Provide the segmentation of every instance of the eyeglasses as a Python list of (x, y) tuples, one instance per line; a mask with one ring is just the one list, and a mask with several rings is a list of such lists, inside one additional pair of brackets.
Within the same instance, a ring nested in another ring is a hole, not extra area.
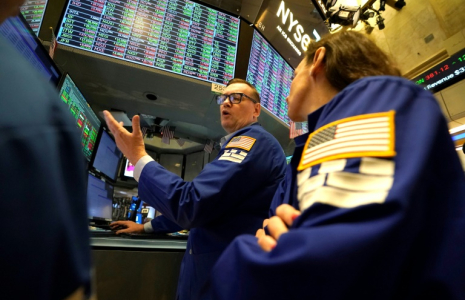
[(233, 104), (238, 104), (241, 102), (243, 97), (245, 97), (249, 99), (254, 103), (258, 103), (258, 101), (242, 93), (232, 93), (228, 95), (223, 95), (225, 94), (215, 96), (216, 101), (218, 105), (222, 105), (226, 100), (227, 98)]

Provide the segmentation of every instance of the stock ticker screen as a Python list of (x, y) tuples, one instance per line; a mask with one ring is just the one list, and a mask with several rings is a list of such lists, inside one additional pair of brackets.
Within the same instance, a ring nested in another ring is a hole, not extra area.
[(425, 90), (429, 90), (433, 93), (440, 91), (464, 79), (465, 79), (465, 49), (462, 50), (450, 56), (449, 58), (432, 68), (413, 79), (416, 84), (423, 86)]
[(288, 111), (287, 104), (285, 100), (289, 94), (294, 70), (268, 42), (255, 30), (254, 31), (247, 75), (247, 80), (254, 85), (260, 94), (262, 107), (266, 109), (286, 124), (289, 125)]
[(95, 114), (86, 100), (69, 75), (66, 74), (61, 84), (60, 91), (60, 97), (63, 102), (68, 105), (70, 113), (72, 114), (81, 133), (81, 144), (83, 152), (88, 161), (90, 161), (95, 145), (99, 129), (101, 123), (96, 114)]
[(68, 4), (57, 37), (58, 43), (104, 55), (211, 82), (225, 84), (234, 77), (234, 73), (239, 31), (239, 19), (194, 2), (183, 0), (71, 0)]
[(47, 4), (47, 0), (26, 0), (20, 9), (22, 14), (33, 31), (37, 35), (38, 35), (45, 11)]

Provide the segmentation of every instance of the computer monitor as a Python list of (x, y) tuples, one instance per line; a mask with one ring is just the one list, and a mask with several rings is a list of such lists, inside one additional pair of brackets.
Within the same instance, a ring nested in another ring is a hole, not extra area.
[(87, 160), (90, 161), (94, 149), (101, 123), (96, 114), (95, 114), (85, 98), (69, 75), (66, 73), (59, 85), (61, 101), (68, 105), (69, 110), (75, 119), (76, 125), (79, 129), (81, 133), (81, 144), (83, 153)]
[(87, 195), (88, 215), (89, 219), (96, 221), (111, 221), (112, 219), (113, 196), (114, 190), (113, 186), (107, 182), (105, 182), (90, 173), (88, 174)]
[(124, 159), (124, 167), (122, 171), (122, 175), (123, 179), (135, 178), (134, 177), (134, 170), (135, 166), (130, 163), (128, 159)]
[(45, 11), (47, 4), (48, 0), (26, 0), (20, 9), (22, 14), (34, 33), (38, 36), (39, 31), (41, 26)]
[(91, 162), (91, 166), (96, 170), (102, 174), (107, 178), (114, 182), (116, 181), (118, 174), (119, 165), (122, 158), (122, 152), (118, 149), (114, 139), (105, 129), (102, 125), (100, 130), (97, 145), (96, 152), (95, 150)]
[(247, 75), (247, 81), (251, 83), (255, 86), (261, 97), (261, 106), (270, 112), (287, 125), (289, 125), (288, 108), (285, 99), (289, 94), (294, 70), (285, 60), (257, 30), (254, 30), (253, 38)]
[(134, 63), (171, 72), (181, 75), (215, 83), (225, 84), (234, 77), (240, 20), (238, 17), (227, 14), (201, 4), (187, 0), (167, 1), (144, 1), (112, 1), (93, 1), (81, 6), (81, 1), (69, 1), (66, 8), (57, 36), (58, 43), (64, 45)]
[(27, 23), (23, 16), (20, 13), (18, 16), (9, 18), (0, 25), (0, 33), (26, 60), (48, 80), (54, 85), (56, 86), (60, 80), (61, 74), (58, 68), (50, 57), (48, 53), (38, 39)]

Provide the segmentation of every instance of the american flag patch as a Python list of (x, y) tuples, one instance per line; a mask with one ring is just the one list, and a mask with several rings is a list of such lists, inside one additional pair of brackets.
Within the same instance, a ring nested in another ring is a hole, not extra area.
[(238, 136), (233, 138), (232, 138), (225, 148), (238, 148), (243, 149), (249, 151), (255, 143), (256, 139), (246, 136)]
[(298, 167), (299, 171), (326, 161), (343, 158), (366, 157), (391, 157), (395, 155), (394, 146), (395, 137), (394, 124), (394, 111), (389, 112), (369, 114), (352, 117), (333, 122), (322, 127), (310, 134), (306, 144), (305, 149)]

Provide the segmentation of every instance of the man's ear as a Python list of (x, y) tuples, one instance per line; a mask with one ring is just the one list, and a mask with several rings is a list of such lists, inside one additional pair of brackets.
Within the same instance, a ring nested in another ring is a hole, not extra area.
[(324, 60), (326, 53), (326, 49), (323, 47), (319, 47), (315, 53), (312, 64), (310, 68), (310, 76), (317, 75), (320, 71), (324, 69)]
[(261, 106), (260, 103), (255, 103), (254, 106), (254, 112), (253, 116), (256, 118), (258, 118), (260, 114), (261, 110)]

